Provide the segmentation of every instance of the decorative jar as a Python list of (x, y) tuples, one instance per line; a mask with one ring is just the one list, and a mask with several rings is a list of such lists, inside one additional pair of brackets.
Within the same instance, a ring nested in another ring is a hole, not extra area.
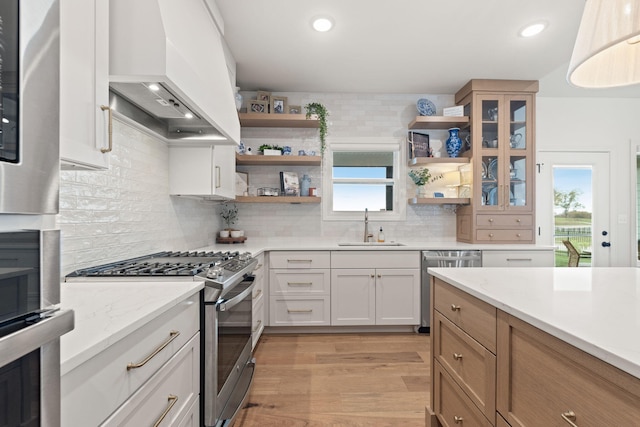
[(235, 95), (234, 93), (235, 100), (235, 104), (237, 111), (240, 111), (241, 107), (242, 109), (243, 100), (243, 96), (240, 92), (239, 93), (240, 89), (239, 87), (235, 87)]
[(300, 186), (300, 196), (309, 196), (309, 190), (311, 181), (310, 177), (306, 174), (304, 174), (301, 179)]
[(453, 158), (458, 157), (460, 151), (462, 147), (462, 142), (458, 135), (460, 128), (451, 128), (447, 131), (449, 131), (449, 137), (446, 141), (446, 150), (449, 156)]

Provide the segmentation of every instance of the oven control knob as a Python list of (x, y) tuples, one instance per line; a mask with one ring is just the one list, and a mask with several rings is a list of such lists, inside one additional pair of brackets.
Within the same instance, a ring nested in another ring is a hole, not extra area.
[(222, 267), (216, 266), (217, 267), (209, 268), (206, 275), (206, 277), (212, 279), (218, 279), (222, 277), (224, 273), (224, 269)]
[(246, 252), (239, 255), (239, 260), (242, 261), (246, 261), (250, 259), (251, 259), (251, 254), (250, 252)]

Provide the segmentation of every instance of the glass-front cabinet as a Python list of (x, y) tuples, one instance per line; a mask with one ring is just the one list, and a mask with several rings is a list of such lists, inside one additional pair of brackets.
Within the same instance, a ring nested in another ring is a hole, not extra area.
[(535, 94), (539, 85), (534, 81), (473, 80), (456, 94), (456, 104), (463, 105), (470, 113), (470, 154), (473, 167), (472, 203), (457, 210), (457, 240), (472, 243), (534, 243), (534, 179), (533, 170), (535, 137), (534, 128)]

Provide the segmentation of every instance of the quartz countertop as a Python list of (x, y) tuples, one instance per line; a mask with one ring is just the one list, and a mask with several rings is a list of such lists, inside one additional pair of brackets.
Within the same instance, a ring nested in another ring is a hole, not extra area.
[(431, 274), (472, 295), (640, 379), (640, 288), (640, 269), (632, 268), (435, 268), (430, 270)]
[(73, 309), (75, 313), (75, 329), (61, 337), (61, 375), (63, 375), (96, 355), (111, 345), (202, 289), (205, 284), (201, 281), (162, 282), (154, 281), (120, 281), (116, 282), (104, 281), (93, 281), (89, 282), (69, 282), (61, 284), (61, 308)]

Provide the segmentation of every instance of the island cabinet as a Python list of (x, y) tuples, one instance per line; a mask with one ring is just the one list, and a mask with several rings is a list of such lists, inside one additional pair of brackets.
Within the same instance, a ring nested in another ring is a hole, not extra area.
[(331, 256), (331, 325), (418, 325), (420, 321), (420, 252), (410, 251), (332, 251)]
[(457, 240), (469, 243), (535, 243), (534, 203), (535, 111), (535, 94), (538, 90), (538, 81), (492, 80), (472, 80), (455, 94), (456, 105), (463, 105), (465, 113), (470, 116), (470, 125), (471, 146), (468, 152), (471, 159), (473, 179), (471, 204), (457, 208)]
[(254, 349), (265, 327), (265, 291), (265, 273), (266, 269), (264, 253), (260, 253), (256, 258), (258, 262), (253, 272), (254, 278), (254, 289), (252, 295), (252, 347)]
[(330, 251), (270, 251), (269, 256), (269, 326), (330, 326)]

